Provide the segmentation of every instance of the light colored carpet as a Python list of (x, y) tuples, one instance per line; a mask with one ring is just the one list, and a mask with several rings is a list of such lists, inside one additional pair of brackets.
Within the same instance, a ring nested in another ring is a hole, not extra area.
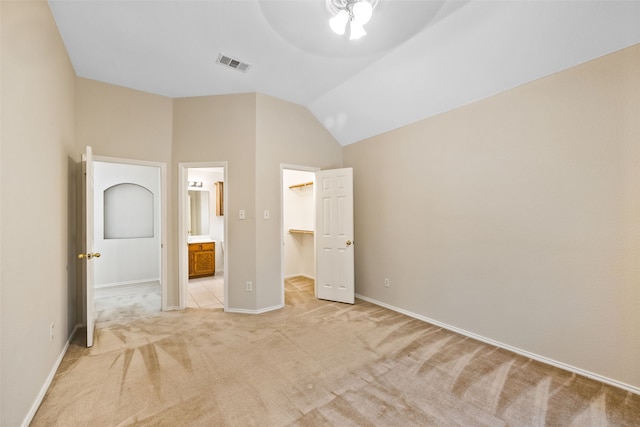
[(161, 309), (161, 286), (159, 281), (153, 281), (128, 285), (124, 285), (98, 288), (94, 290), (95, 311), (96, 323), (105, 326), (108, 324), (129, 322), (147, 315), (159, 313)]
[(493, 347), (363, 301), (350, 305), (315, 300), (311, 281), (297, 278), (286, 283), (286, 309), (259, 315), (230, 314), (218, 309), (189, 309), (183, 312), (168, 312), (122, 324), (110, 324), (97, 330), (95, 347), (87, 350), (79, 338), (71, 345), (31, 426), (350, 426), (637, 426), (640, 421), (640, 396)]

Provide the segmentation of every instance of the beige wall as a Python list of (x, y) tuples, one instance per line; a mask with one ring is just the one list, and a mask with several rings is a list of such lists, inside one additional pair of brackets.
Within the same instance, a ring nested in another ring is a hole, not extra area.
[(77, 147), (79, 154), (88, 145), (92, 146), (94, 155), (115, 157), (158, 162), (170, 162), (172, 150), (172, 99), (165, 97), (86, 79), (77, 78)]
[[(255, 195), (256, 217), (256, 272), (258, 280), (255, 284), (257, 295), (257, 307), (261, 309), (282, 305), (281, 258), (281, 164), (315, 167), (323, 169), (338, 168), (342, 166), (342, 148), (310, 112), (306, 108), (258, 93), (256, 111), (256, 188)], [(270, 220), (263, 220), (263, 210), (270, 210)]]
[[(344, 148), (346, 166), (354, 167), (356, 226), (356, 293), (566, 364), (640, 388), (640, 341), (637, 330), (640, 320), (640, 166), (640, 44), (493, 97)], [(384, 277), (390, 278), (391, 287), (383, 288)]]
[[(489, 99), (344, 148), (345, 165), (354, 167), (356, 203), (356, 260), (358, 293), (528, 351), (639, 387), (640, 342), (635, 329), (640, 322), (640, 171), (640, 106), (640, 46), (633, 47)], [(169, 305), (177, 305), (177, 163), (183, 162), (228, 161), (228, 202), (229, 305), (238, 309), (259, 310), (280, 304), (280, 163), (325, 168), (342, 167), (342, 150), (306, 109), (258, 93), (173, 100), (75, 77), (46, 2), (4, 2), (0, 2), (1, 36), (0, 254), (0, 344), (0, 425), (19, 425), (27, 418), (74, 325), (83, 323), (76, 309), (76, 170), (84, 145), (92, 145), (96, 155), (167, 162), (168, 200)], [(243, 290), (248, 279), (257, 286), (253, 294)], [(236, 219), (239, 208), (248, 211), (246, 221)], [(49, 324), (55, 323), (54, 341), (49, 341)], [(271, 221), (262, 220), (262, 210), (270, 209)], [(391, 278), (391, 288), (382, 287), (384, 276)]]
[[(228, 271), (225, 271), (228, 287), (228, 305), (234, 309), (256, 310), (255, 293), (245, 292), (245, 281), (256, 282), (255, 205), (255, 176), (256, 94), (243, 94), (241, 95), (215, 96), (174, 99), (173, 136), (173, 162), (172, 169), (177, 170), (179, 163), (227, 161), (227, 186), (228, 198), (225, 202), (229, 214), (227, 236), (225, 243), (225, 252), (228, 262)], [(246, 220), (238, 220), (238, 212), (241, 208), (246, 211)], [(178, 201), (176, 195), (172, 200), (172, 209), (177, 210)], [(172, 183), (175, 188), (173, 195), (177, 194), (177, 181)], [(177, 231), (177, 222), (172, 227)], [(177, 270), (177, 257), (175, 261)]]
[[(78, 158), (75, 149), (75, 75), (46, 2), (17, 2), (1, 1), (0, 5), (1, 17), (1, 91), (2, 95), (1, 162), (1, 309), (0, 426), (16, 426), (24, 422), (63, 348), (72, 329), (80, 321), (70, 307), (75, 307), (75, 175)], [(55, 323), (53, 342), (49, 338), (50, 323)]]
[[(224, 243), (229, 269), (225, 272), (228, 283), (228, 305), (230, 309), (261, 310), (278, 306), (282, 301), (280, 237), (281, 220), (280, 183), (280, 163), (319, 167), (339, 167), (342, 162), (342, 148), (305, 108), (261, 94), (235, 95), (174, 99), (174, 129), (173, 162), (175, 169), (180, 162), (204, 162), (227, 161), (228, 221), (228, 241)], [(250, 280), (254, 286), (254, 292), (246, 292), (245, 283)], [(265, 209), (270, 209), (271, 219), (265, 222), (262, 215)], [(239, 209), (246, 210), (246, 220), (238, 220)]]
[(77, 77), (76, 91), (77, 111), (76, 151), (78, 158), (87, 145), (92, 147), (94, 156), (103, 156), (165, 163), (167, 167), (167, 196), (169, 200), (167, 218), (169, 230), (164, 240), (168, 258), (167, 273), (167, 306), (178, 306), (178, 292), (176, 263), (171, 262), (177, 255), (177, 241), (175, 237), (177, 211), (171, 207), (174, 186), (172, 182), (176, 179), (176, 171), (171, 168), (172, 142), (172, 116), (173, 106), (171, 98), (165, 97)]

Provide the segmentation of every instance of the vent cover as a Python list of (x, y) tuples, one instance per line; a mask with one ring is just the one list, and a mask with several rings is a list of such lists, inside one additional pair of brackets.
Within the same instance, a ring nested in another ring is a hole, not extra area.
[(250, 65), (228, 56), (220, 53), (216, 61), (218, 63), (226, 66), (240, 71), (245, 72), (250, 68)]

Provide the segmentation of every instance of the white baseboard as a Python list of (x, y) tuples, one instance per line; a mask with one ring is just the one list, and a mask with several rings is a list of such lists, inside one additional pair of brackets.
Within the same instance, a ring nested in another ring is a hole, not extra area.
[(575, 373), (610, 385), (630, 392), (636, 394), (640, 395), (640, 388), (613, 379), (570, 365), (524, 350), (497, 341), (462, 329), (406, 310), (393, 306), (359, 294), (354, 295), (360, 299), (425, 322), (438, 326), (451, 331), (477, 340), (521, 355), (525, 357)]
[(254, 310), (245, 309), (227, 308), (226, 307), (225, 312), (229, 313), (252, 314), (260, 314), (280, 309), (284, 308), (284, 304), (280, 304), (275, 306), (263, 308), (262, 309)]
[(54, 364), (39, 393), (32, 405), (23, 422), (21, 427), (28, 427), (33, 419), (45, 396), (52, 382), (56, 372), (63, 359), (70, 344), (77, 331), (82, 326), (77, 323), (68, 338), (59, 356)]
[(147, 278), (149, 279), (144, 279), (129, 281), (116, 282), (100, 284), (97, 284), (93, 287), (96, 289), (109, 287), (122, 286), (139, 284), (141, 283), (158, 282), (161, 280), (158, 278)]

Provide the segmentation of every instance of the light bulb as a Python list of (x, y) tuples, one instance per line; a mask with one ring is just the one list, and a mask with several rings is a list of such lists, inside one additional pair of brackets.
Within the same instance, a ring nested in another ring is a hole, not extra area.
[(364, 25), (369, 22), (372, 16), (372, 12), (373, 8), (371, 4), (367, 1), (359, 1), (353, 5), (353, 9), (352, 10), (354, 18), (360, 25)]
[(355, 40), (360, 38), (365, 35), (366, 35), (366, 32), (361, 24), (355, 20), (352, 20), (350, 24), (350, 40)]
[(341, 10), (329, 21), (331, 29), (337, 34), (342, 36), (345, 32), (347, 23), (349, 19), (349, 13), (345, 10)]

